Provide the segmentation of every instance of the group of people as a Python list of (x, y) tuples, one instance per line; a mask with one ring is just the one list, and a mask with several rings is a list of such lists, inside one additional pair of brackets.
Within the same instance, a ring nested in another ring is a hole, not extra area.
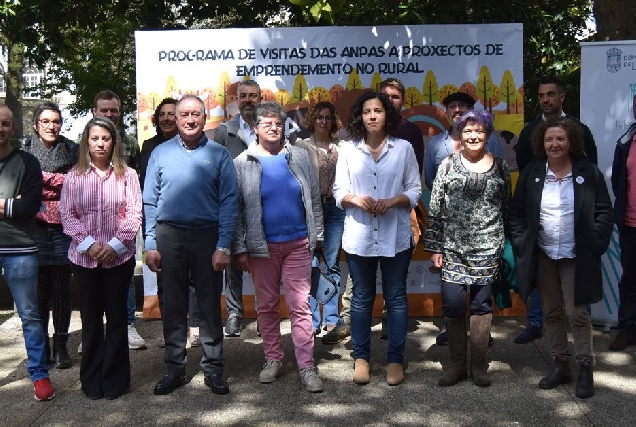
[[(242, 334), (242, 274), (247, 271), (255, 284), (258, 332), (262, 335), (265, 362), (258, 378), (261, 383), (274, 383), (284, 367), (279, 314), (281, 284), (291, 323), (291, 334), (301, 383), (310, 393), (324, 390), (313, 355), (315, 337), (324, 328), (323, 342), (336, 343), (350, 334), (353, 347), (353, 381), (360, 386), (371, 382), (371, 328), (378, 266), (384, 299), (383, 326), (386, 336), (386, 383), (394, 387), (402, 383), (408, 314), (406, 283), (410, 259), (420, 234), (434, 266), (441, 272), (444, 325), (451, 360), (437, 384), (450, 387), (471, 375), (476, 386), (490, 386), (487, 358), (493, 309), (493, 285), (502, 279), (502, 252), (507, 239), (516, 251), (518, 290), (523, 301), (538, 292), (555, 367), (538, 384), (546, 390), (572, 381), (565, 319), (570, 322), (579, 371), (575, 394), (583, 399), (594, 395), (592, 333), (589, 305), (602, 299), (601, 256), (607, 248), (613, 227), (612, 206), (603, 175), (595, 165), (596, 147), (587, 143), (584, 125), (562, 113), (563, 87), (552, 77), (541, 81), (543, 116), (519, 141), (517, 156), (528, 155), (513, 195), (509, 168), (493, 135), (493, 115), (473, 110), (474, 99), (461, 91), (444, 98), (450, 129), (432, 140), (425, 157), (420, 131), (400, 115), (405, 88), (397, 78), (384, 80), (377, 91), (364, 92), (351, 107), (344, 141), (335, 136), (343, 127), (334, 105), (323, 101), (310, 106), (303, 125), (311, 137), (300, 140), (285, 137), (286, 111), (275, 102), (261, 102), (260, 86), (252, 79), (240, 82), (236, 91), (240, 114), (217, 128), (211, 138), (205, 132), (206, 108), (194, 94), (161, 101), (153, 117), (158, 134), (142, 145), (139, 172), (127, 165), (126, 146), (112, 116), (97, 115), (87, 124), (78, 146), (60, 136), (61, 113), (55, 104), (45, 104), (36, 110), (33, 135), (21, 151), (10, 147), (13, 115), (6, 106), (0, 106), (0, 230), (10, 243), (0, 245), (0, 263), (13, 294), (22, 321), (28, 356), (27, 366), (38, 400), (49, 400), (56, 394), (48, 378), (48, 302), (53, 303), (53, 364), (62, 369), (73, 364), (66, 347), (70, 315), (69, 285), (71, 272), (79, 284), (83, 347), (80, 375), (82, 390), (89, 399), (115, 399), (130, 390), (129, 336), (135, 320), (129, 318), (136, 234), (143, 229), (146, 265), (158, 275), (165, 367), (164, 375), (154, 388), (154, 394), (166, 395), (190, 381), (186, 373), (188, 328), (192, 345), (201, 345), (204, 382), (216, 395), (230, 392), (224, 369), (223, 338)], [(633, 132), (619, 139), (612, 178), (624, 262), (633, 244), (636, 164), (628, 152)], [(340, 284), (339, 251), (343, 248), (350, 271), (339, 314), (339, 297), (322, 306), (311, 296), (311, 268), (325, 262), (327, 275)], [(611, 345), (615, 350), (636, 344), (633, 298), (634, 276), (627, 265), (620, 286), (619, 334)], [(422, 171), (432, 191), (426, 230), (417, 226)], [(228, 315), (224, 335), (220, 304), (224, 274)]]

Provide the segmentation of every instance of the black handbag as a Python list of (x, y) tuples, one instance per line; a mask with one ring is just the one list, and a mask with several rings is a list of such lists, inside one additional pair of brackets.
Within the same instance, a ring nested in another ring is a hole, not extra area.
[[(339, 291), (339, 284), (337, 283), (330, 277), (319, 267), (312, 267), (311, 276), (311, 287), (310, 294), (321, 304), (327, 304), (333, 297), (338, 295)], [(325, 258), (321, 251), (317, 251), (319, 258)]]

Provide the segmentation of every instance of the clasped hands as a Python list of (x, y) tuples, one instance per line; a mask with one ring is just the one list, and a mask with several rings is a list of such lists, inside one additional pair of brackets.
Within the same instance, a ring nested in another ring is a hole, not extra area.
[(115, 251), (111, 246), (106, 243), (94, 242), (87, 251), (88, 255), (92, 257), (95, 261), (102, 264), (112, 262), (117, 257), (117, 253)]
[(349, 202), (358, 207), (371, 214), (376, 215), (384, 215), (390, 208), (394, 207), (394, 199), (382, 199), (376, 200), (369, 196), (352, 196)]

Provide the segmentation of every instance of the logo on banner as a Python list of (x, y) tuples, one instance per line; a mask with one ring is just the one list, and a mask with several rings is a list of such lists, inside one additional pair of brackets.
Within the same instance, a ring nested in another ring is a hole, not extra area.
[(607, 50), (606, 55), (606, 67), (609, 73), (614, 73), (618, 72), (621, 68), (621, 61), (622, 51), (617, 48), (612, 48)]

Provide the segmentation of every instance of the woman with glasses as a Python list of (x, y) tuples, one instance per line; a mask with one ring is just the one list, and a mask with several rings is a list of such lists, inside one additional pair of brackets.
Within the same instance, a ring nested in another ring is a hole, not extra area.
[(323, 220), (318, 178), (305, 149), (284, 143), (284, 124), (287, 116), (281, 106), (274, 102), (262, 102), (256, 109), (255, 116), (257, 143), (251, 146), (234, 160), (236, 166), (239, 191), (239, 214), (233, 246), (234, 261), (238, 269), (250, 272), (255, 285), (258, 302), (257, 316), (263, 341), (266, 362), (260, 374), (260, 383), (271, 383), (276, 381), (284, 356), (281, 340), (279, 314), (281, 282), (283, 287), (291, 323), (291, 334), (302, 385), (310, 392), (321, 392), (323, 387), (313, 360), (314, 339), (309, 301), (311, 267), (313, 252), (318, 242), (323, 240)]
[[(64, 232), (72, 238), (68, 255), (73, 265), (73, 273), (80, 289), (80, 307), (83, 349), (80, 371), (81, 389), (89, 399), (116, 399), (130, 389), (130, 365), (127, 333), (127, 297), (129, 284), (135, 268), (136, 235), (141, 225), (142, 215), (141, 191), (136, 171), (125, 164), (120, 134), (112, 121), (103, 117), (95, 117), (88, 122), (82, 135), (78, 163), (69, 173), (62, 190), (60, 210)], [(107, 319), (104, 333), (104, 315)]]
[(419, 170), (413, 147), (408, 141), (390, 136), (401, 119), (386, 94), (369, 91), (360, 96), (351, 107), (350, 120), (347, 129), (353, 141), (343, 144), (337, 163), (334, 190), (335, 203), (346, 212), (342, 242), (353, 283), (353, 296), (351, 302), (351, 334), (353, 345), (354, 366), (353, 381), (360, 385), (370, 383), (371, 332), (372, 314), (376, 293), (376, 272), (379, 265), (382, 275), (382, 290), (387, 312), (388, 344), (386, 355), (387, 365), (386, 382), (393, 387), (404, 381), (403, 363), (407, 329), (408, 311), (406, 280), (414, 243), (411, 225), (410, 212), (420, 199), (421, 187)]
[(61, 191), (67, 173), (74, 166), (78, 159), (79, 146), (60, 134), (63, 121), (59, 107), (52, 103), (44, 103), (35, 108), (33, 126), (35, 133), (24, 143), (24, 150), (34, 155), (41, 164), (43, 179), (43, 208), (36, 216), (36, 241), (38, 248), (38, 307), (43, 328), (46, 334), (45, 349), (48, 360), (51, 356), (48, 333), (49, 323), (49, 309), (52, 309), (54, 333), (53, 338), (53, 359), (57, 369), (71, 368), (72, 362), (67, 349), (68, 334), (71, 316), (70, 284), (71, 278), (71, 266), (68, 257), (68, 250), (71, 239), (63, 233), (59, 209)]
[(501, 255), (504, 247), (507, 224), (508, 205), (511, 190), (509, 169), (505, 160), (488, 152), (486, 146), (489, 137), (494, 129), (492, 115), (485, 111), (478, 112), (470, 110), (463, 114), (456, 124), (463, 148), (442, 161), (433, 182), (429, 213), (429, 221), (424, 240), (425, 250), (431, 253), (431, 264), (441, 270), (441, 288), (444, 322), (446, 327), (452, 364), (437, 381), (439, 386), (452, 386), (467, 377), (467, 353), (466, 298), (469, 293), (470, 357), (470, 366), (474, 384), (481, 387), (490, 386), (491, 380), (487, 372), (488, 366), (486, 355), (488, 349), (492, 316), (492, 287), (500, 273)]
[[(341, 121), (332, 103), (321, 101), (311, 107), (305, 120), (305, 128), (312, 133), (310, 138), (303, 140), (298, 140), (295, 144), (307, 150), (319, 180), (324, 226), (324, 239), (319, 250), (315, 250), (312, 266), (320, 265), (322, 257), (326, 265), (326, 273), (339, 285), (341, 280), (339, 258), (344, 222), (345, 212), (336, 206), (332, 191), (340, 141), (333, 136), (341, 127)], [(335, 297), (322, 307), (322, 317), (319, 304), (315, 297), (310, 297), (314, 333), (319, 335), (322, 324), (329, 333), (335, 328), (339, 318), (339, 298)]]
[(532, 138), (532, 148), (537, 159), (524, 169), (517, 183), (510, 210), (510, 222), (514, 247), (517, 255), (517, 281), (521, 298), (526, 300), (533, 287), (537, 287), (541, 297), (545, 331), (550, 343), (550, 350), (555, 363), (553, 369), (539, 383), (540, 389), (551, 389), (572, 381), (572, 374), (569, 361), (571, 356), (567, 335), (566, 317), (569, 321), (574, 344), (575, 358), (580, 367), (575, 392), (578, 398), (587, 398), (594, 395), (593, 378), (594, 359), (592, 340), (592, 329), (589, 305), (600, 301), (603, 296), (601, 257), (608, 247), (613, 228), (613, 211), (603, 173), (584, 155), (584, 141), (580, 125), (567, 118), (557, 117), (543, 122), (536, 128)]

